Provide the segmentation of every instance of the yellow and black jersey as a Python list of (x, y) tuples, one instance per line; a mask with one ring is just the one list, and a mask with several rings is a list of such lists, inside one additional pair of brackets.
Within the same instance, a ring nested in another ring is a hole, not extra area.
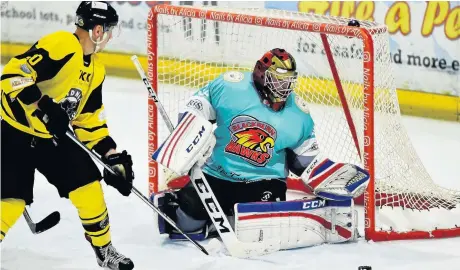
[(105, 76), (105, 68), (96, 54), (84, 56), (83, 51), (77, 36), (69, 32), (59, 31), (43, 37), (26, 52), (11, 59), (4, 68), (1, 78), (1, 117), (15, 128), (38, 137), (47, 138), (52, 138), (41, 120), (33, 115), (37, 107), (36, 102), (27, 102), (30, 97), (27, 93), (32, 92), (37, 93), (37, 87), (42, 95), (47, 95), (64, 108), (68, 114), (77, 137), (91, 149), (106, 137), (110, 138), (106, 123), (102, 98), (102, 86)]

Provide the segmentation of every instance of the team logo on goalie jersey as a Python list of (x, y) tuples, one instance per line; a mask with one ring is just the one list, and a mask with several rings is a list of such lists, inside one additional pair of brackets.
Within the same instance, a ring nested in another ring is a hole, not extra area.
[(233, 119), (229, 128), (232, 136), (230, 141), (225, 148), (225, 152), (230, 154), (237, 155), (251, 164), (257, 166), (265, 166), (269, 161), (272, 156), (277, 132), (272, 126), (249, 116), (238, 116)]
[(73, 120), (75, 118), (77, 111), (79, 105), (82, 98), (82, 92), (81, 90), (76, 88), (72, 88), (68, 93), (65, 98), (61, 101), (60, 102), (61, 106), (67, 113), (69, 117), (69, 119)]

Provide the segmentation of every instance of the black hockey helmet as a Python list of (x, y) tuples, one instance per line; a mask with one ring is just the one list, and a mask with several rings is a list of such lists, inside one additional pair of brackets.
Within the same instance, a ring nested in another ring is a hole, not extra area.
[(82, 1), (78, 7), (76, 12), (76, 16), (75, 25), (87, 31), (92, 30), (96, 25), (100, 25), (103, 27), (103, 31), (107, 32), (117, 26), (119, 18), (116, 11), (108, 2), (102, 1)]

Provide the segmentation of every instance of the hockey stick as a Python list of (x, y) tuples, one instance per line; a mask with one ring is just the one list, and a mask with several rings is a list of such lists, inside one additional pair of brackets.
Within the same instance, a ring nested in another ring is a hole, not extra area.
[[(174, 221), (167, 216), (159, 209), (154, 205), (141, 193), (133, 186), (132, 187), (131, 191), (135, 194), (162, 217), (173, 227), (205, 254), (209, 255), (205, 248), (190, 238), (181, 230), (177, 226)], [(101, 158), (96, 154), (89, 149), (86, 145), (81, 142), (73, 135), (71, 131), (67, 130), (66, 135), (68, 137), (79, 146), (84, 150), (95, 160), (111, 173), (114, 175), (118, 174), (109, 166), (103, 162)], [(30, 228), (32, 231), (37, 230), (37, 225), (39, 229), (44, 229), (43, 227), (55, 219), (55, 211), (42, 221), (42, 222), (46, 220), (45, 224), (34, 224), (31, 219), (27, 212), (25, 210), (24, 215)], [(59, 222), (59, 213), (57, 213), (58, 218), (56, 223)], [(44, 115), (40, 115), (40, 118), (44, 119)], [(35, 112), (40, 114), (40, 111)], [(51, 227), (55, 225), (54, 223)]]
[[(177, 226), (173, 220), (172, 220), (166, 215), (158, 208), (154, 205), (138, 190), (133, 186), (131, 190), (138, 197), (151, 208), (156, 212), (181, 234), (188, 240), (194, 244), (197, 248), (201, 250), (204, 254), (209, 255), (205, 248), (198, 243), (187, 235), (179, 228)], [(86, 145), (81, 142), (69, 131), (66, 132), (67, 137), (68, 137), (84, 150), (95, 160), (111, 173), (117, 176), (117, 173), (109, 166), (97, 155), (89, 149)]]
[[(231, 255), (236, 257), (245, 258), (271, 253), (280, 249), (280, 241), (275, 239), (267, 239), (262, 242), (247, 243), (239, 241), (220, 205), (199, 166), (196, 163), (192, 168), (190, 174), (191, 180), (206, 210), (219, 234), (224, 244)], [(131, 59), (136, 67), (149, 93), (150, 97), (154, 100), (159, 111), (170, 132), (172, 132), (174, 128), (162, 104), (159, 100), (142, 67), (136, 55), (132, 55)]]
[[(55, 211), (50, 214), (40, 221), (36, 223), (34, 223), (27, 209), (24, 209), (23, 215), (30, 229), (33, 234), (38, 234), (50, 229), (56, 225), (60, 222), (60, 213), (57, 211)], [(41, 111), (37, 111), (35, 112), (39, 112)], [(43, 118), (43, 114), (42, 117), (40, 118)]]
[(43, 232), (53, 227), (59, 223), (60, 219), (60, 213), (56, 211), (53, 212), (47, 216), (42, 220), (36, 223), (34, 223), (29, 214), (26, 208), (23, 213), (23, 215), (29, 227), (33, 234), (38, 234)]

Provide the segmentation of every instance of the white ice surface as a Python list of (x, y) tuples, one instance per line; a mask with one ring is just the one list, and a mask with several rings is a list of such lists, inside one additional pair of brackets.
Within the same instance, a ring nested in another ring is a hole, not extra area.
[[(238, 270), (249, 269), (356, 270), (361, 265), (371, 265), (373, 270), (403, 270), (460, 269), (460, 238), (435, 240), (399, 241), (379, 243), (371, 243), (361, 240), (357, 243), (334, 245), (325, 245), (281, 252), (248, 260), (232, 258), (219, 253), (212, 256), (205, 256), (188, 243), (173, 243), (156, 233), (151, 209), (135, 196), (122, 197), (116, 190), (103, 184), (110, 216), (113, 242), (117, 249), (133, 259), (137, 269), (198, 269), (202, 270), (219, 269)], [(99, 269), (92, 250), (83, 237), (83, 230), (76, 211), (68, 200), (60, 199), (54, 187), (47, 183), (41, 175), (37, 172), (34, 192), (35, 202), (29, 210), (34, 220), (39, 220), (54, 210), (61, 212), (61, 222), (54, 228), (39, 235), (31, 234), (24, 219), (20, 218), (1, 245), (1, 269), (16, 270), (43, 269)], [(121, 149), (127, 149), (133, 158), (136, 175), (135, 186), (147, 195), (147, 93), (141, 81), (107, 77), (104, 88), (104, 102), (107, 110), (108, 124), (112, 134)], [(436, 121), (411, 117), (404, 117), (403, 121), (421, 158), (432, 177), (443, 186), (460, 189), (460, 123)], [(75, 170), (85, 169), (75, 164)]]

